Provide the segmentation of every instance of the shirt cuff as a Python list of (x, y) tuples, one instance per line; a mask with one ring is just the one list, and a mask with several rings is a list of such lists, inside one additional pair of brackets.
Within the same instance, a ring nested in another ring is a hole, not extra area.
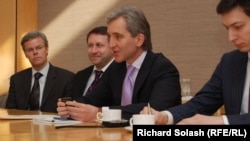
[(172, 125), (174, 123), (173, 116), (169, 111), (162, 111), (162, 113), (164, 113), (168, 118), (168, 120), (166, 124), (168, 125)]
[(229, 123), (228, 118), (224, 115), (222, 115), (223, 121), (225, 125), (229, 125)]

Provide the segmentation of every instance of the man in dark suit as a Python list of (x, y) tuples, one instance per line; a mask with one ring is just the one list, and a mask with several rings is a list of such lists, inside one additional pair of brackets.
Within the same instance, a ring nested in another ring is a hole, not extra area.
[(49, 47), (47, 37), (42, 33), (38, 31), (31, 31), (24, 36), (21, 41), (22, 48), (26, 57), (30, 61), (32, 68), (25, 69), (11, 76), (10, 80), (10, 84), (8, 96), (6, 103), (6, 108), (15, 109), (30, 110), (31, 102), (36, 100), (31, 99), (31, 90), (34, 83), (34, 74), (39, 71), (42, 75), (39, 80), (40, 95), (37, 99), (39, 105), (38, 110), (46, 112), (56, 112), (57, 102), (59, 98), (67, 96), (71, 96), (72, 92), (72, 81), (74, 77), (74, 73), (64, 69), (54, 66), (48, 62), (47, 58), (48, 52)]
[[(222, 57), (220, 62), (216, 68), (210, 79), (195, 96), (195, 97), (183, 105), (175, 107), (169, 108), (168, 111), (159, 112), (152, 109), (153, 114), (155, 114), (156, 123), (159, 124), (227, 124), (250, 124), (249, 102), (250, 60), (250, 0), (221, 0), (217, 6), (217, 13), (221, 15), (223, 24), (228, 31), (228, 40), (232, 42), (238, 49), (224, 54)], [(226, 115), (218, 116), (210, 116), (224, 104)], [(144, 114), (149, 110), (146, 106), (140, 113)]]
[[(91, 121), (96, 119), (96, 112), (101, 111), (101, 107), (106, 106), (112, 109), (122, 109), (122, 119), (129, 119), (134, 114), (138, 114), (143, 107), (149, 103), (153, 107), (156, 109), (161, 110), (181, 104), (181, 100), (179, 76), (179, 72), (172, 62), (160, 53), (152, 53), (152, 47), (150, 30), (150, 26), (143, 12), (135, 6), (119, 8), (110, 13), (107, 18), (108, 32), (110, 47), (112, 49), (115, 61), (112, 65), (110, 69), (99, 83), (98, 87), (89, 95), (87, 95), (76, 101), (69, 101), (65, 103), (61, 102), (58, 102), (58, 114), (65, 118), (71, 116), (73, 119), (85, 121)], [(133, 70), (132, 74), (130, 74), (130, 82), (134, 88), (126, 95), (123, 91), (127, 85), (123, 86), (127, 69), (127, 66), (132, 66)], [(126, 100), (127, 103), (124, 102), (125, 96), (132, 96)]]
[(73, 84), (73, 91), (72, 95), (73, 99), (76, 99), (85, 95), (90, 92), (88, 91), (91, 84), (94, 80), (95, 76), (95, 70), (103, 72), (100, 77), (107, 71), (109, 67), (113, 60), (113, 56), (112, 51), (109, 46), (108, 39), (107, 31), (107, 27), (105, 26), (98, 26), (100, 27), (96, 27), (89, 31), (89, 32), (86, 39), (87, 43), (87, 47), (88, 57), (91, 62), (93, 65), (90, 66), (82, 70), (78, 71), (74, 79)]

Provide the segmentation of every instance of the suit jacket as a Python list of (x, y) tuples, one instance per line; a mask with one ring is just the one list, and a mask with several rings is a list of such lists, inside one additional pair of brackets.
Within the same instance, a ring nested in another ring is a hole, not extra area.
[(246, 75), (246, 71), (248, 59), (248, 53), (241, 53), (238, 49), (230, 52), (223, 55), (220, 62), (217, 66), (210, 79), (203, 87), (195, 96), (195, 97), (188, 102), (182, 106), (180, 106), (168, 109), (173, 115), (174, 119), (174, 123), (178, 122), (182, 119), (192, 116), (197, 113), (208, 115), (212, 115), (214, 113), (224, 104), (226, 114), (228, 118), (230, 124), (250, 124), (250, 114), (244, 114), (240, 115), (241, 106), (243, 94)]
[(126, 62), (112, 64), (110, 70), (104, 75), (101, 77), (106, 77), (104, 80), (104, 78), (100, 81), (98, 86), (92, 91), (92, 94), (82, 97), (76, 101), (87, 103), (100, 107), (104, 106), (108, 106), (112, 109), (122, 109), (122, 118), (128, 119), (134, 114), (138, 114), (149, 102), (152, 107), (158, 110), (163, 110), (168, 108), (174, 106), (181, 104), (181, 98), (179, 78), (179, 73), (177, 69), (173, 64), (173, 63), (160, 53), (156, 54), (150, 51), (148, 51), (139, 71), (137, 77), (135, 81), (132, 101), (132, 105), (122, 106), (121, 105), (122, 87), (126, 72)]
[[(93, 64), (92, 66), (90, 66), (84, 69), (77, 72), (74, 78), (73, 85), (73, 89), (72, 98), (75, 99), (76, 99), (83, 96), (84, 91), (87, 85), (89, 77), (90, 77), (94, 68)], [(109, 66), (105, 71), (106, 72), (103, 72), (102, 76), (100, 80), (101, 80), (107, 71), (109, 71), (109, 67), (110, 68)], [(113, 63), (109, 64), (112, 65), (112, 64)]]
[(93, 70), (94, 66), (92, 66), (94, 65), (90, 66), (82, 70), (77, 72), (74, 78), (73, 83), (73, 87), (72, 98), (75, 99), (79, 97), (82, 97), (83, 95), (83, 93), (85, 89), (89, 78)]
[[(44, 90), (41, 103), (40, 110), (46, 112), (52, 112), (56, 113), (57, 104), (58, 98), (60, 98), (66, 96), (71, 96), (72, 92), (72, 82), (74, 75), (74, 73), (64, 69), (56, 67), (50, 64), (49, 70), (47, 76), (44, 88)], [(33, 69), (29, 68), (15, 74), (11, 76), (10, 80), (10, 84), (8, 97), (6, 103), (6, 108), (28, 110), (28, 103), (30, 95), (31, 86), (32, 74), (32, 70)]]

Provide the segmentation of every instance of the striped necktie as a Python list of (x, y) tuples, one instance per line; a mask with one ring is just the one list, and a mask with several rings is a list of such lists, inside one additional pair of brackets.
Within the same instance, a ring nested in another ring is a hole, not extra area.
[(103, 72), (104, 71), (101, 71), (95, 70), (95, 78), (89, 87), (86, 93), (87, 94), (89, 94), (95, 87), (99, 81)]

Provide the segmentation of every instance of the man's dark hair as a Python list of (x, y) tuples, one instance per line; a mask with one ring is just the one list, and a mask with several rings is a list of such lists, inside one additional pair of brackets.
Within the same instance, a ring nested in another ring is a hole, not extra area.
[(220, 0), (220, 1), (217, 6), (216, 10), (218, 14), (224, 14), (229, 12), (233, 9), (237, 7), (241, 7), (246, 15), (250, 16), (250, 0)]
[(86, 40), (88, 43), (88, 39), (91, 34), (96, 34), (107, 35), (107, 27), (105, 26), (99, 26), (94, 28), (90, 31), (89, 32), (87, 35)]

